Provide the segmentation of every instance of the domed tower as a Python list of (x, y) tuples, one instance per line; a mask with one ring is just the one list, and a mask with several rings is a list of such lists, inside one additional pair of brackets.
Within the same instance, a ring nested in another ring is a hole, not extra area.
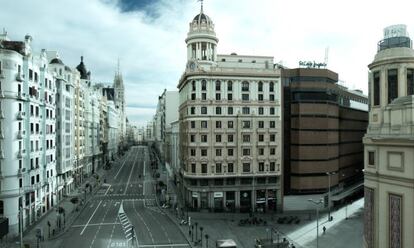
[(210, 17), (206, 15), (203, 11), (203, 5), (201, 5), (201, 9), (199, 14), (195, 16), (190, 24), (190, 28), (187, 37), (185, 41), (187, 45), (187, 59), (191, 68), (195, 64), (190, 62), (198, 61), (198, 63), (207, 64), (211, 64), (215, 62), (217, 57), (217, 53), (216, 51), (218, 40), (215, 33), (214, 29), (214, 25)]
[(365, 165), (364, 176), (364, 247), (369, 248), (374, 247), (378, 248), (395, 247), (414, 247), (414, 240), (412, 236), (412, 228), (414, 224), (414, 220), (410, 217), (414, 215), (412, 204), (414, 193), (414, 169), (413, 165), (414, 137), (414, 50), (405, 25), (394, 25), (384, 29), (384, 39), (378, 43), (378, 50), (373, 62), (369, 66), (369, 88), (370, 102), (369, 125), (364, 140)]

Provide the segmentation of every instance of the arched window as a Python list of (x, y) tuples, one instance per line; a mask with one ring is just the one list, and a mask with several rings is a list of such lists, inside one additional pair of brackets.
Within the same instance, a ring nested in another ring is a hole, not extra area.
[(221, 83), (218, 79), (216, 82), (216, 87), (215, 85), (216, 91), (220, 91), (221, 89)]
[(242, 91), (249, 91), (249, 83), (247, 81), (243, 81), (245, 82), (242, 82)]
[(207, 86), (206, 87), (206, 83), (207, 85), (206, 80), (202, 80), (201, 85), (202, 83), (202, 90), (206, 90)]
[(272, 82), (270, 82), (269, 86), (269, 90), (270, 92), (274, 92), (274, 83)]
[(228, 91), (232, 91), (232, 81), (228, 81), (227, 85), (227, 89)]
[(263, 91), (263, 82), (260, 81), (258, 84), (258, 91), (261, 92)]

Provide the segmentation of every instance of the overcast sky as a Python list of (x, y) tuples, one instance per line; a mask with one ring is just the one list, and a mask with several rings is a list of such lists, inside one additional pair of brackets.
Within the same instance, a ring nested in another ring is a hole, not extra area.
[[(126, 91), (127, 113), (129, 120), (138, 125), (146, 123), (155, 112), (158, 97), (164, 89), (175, 90), (179, 78), (185, 68), (186, 58), (185, 40), (190, 21), (200, 10), (200, 4), (194, 0), (0, 0), (0, 28), (4, 26), (12, 40), (23, 40), (24, 34), (29, 34), (33, 37), (34, 47), (37, 52), (44, 48), (58, 51), (65, 64), (75, 68), (83, 54), (86, 67), (92, 72), (92, 81), (112, 83), (118, 57), (120, 58)], [(358, 0), (337, 1), (327, 0), (205, 0), (203, 11), (213, 19), (219, 40), (218, 53), (227, 54), (234, 52), (245, 55), (273, 55), (276, 63), (282, 62), (285, 66), (293, 68), (298, 66), (298, 60), (313, 60), (323, 62), (325, 55), (325, 48), (329, 47), (328, 68), (338, 73), (340, 78), (351, 89), (358, 88), (367, 93), (367, 65), (372, 61), (376, 51), (377, 42), (383, 37), (383, 27), (394, 24), (407, 24), (409, 33), (414, 34), (413, 1), (396, 0), (392, 1)]]

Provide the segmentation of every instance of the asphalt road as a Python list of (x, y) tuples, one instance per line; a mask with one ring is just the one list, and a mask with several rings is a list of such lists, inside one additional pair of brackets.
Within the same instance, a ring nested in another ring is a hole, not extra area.
[(155, 196), (154, 182), (149, 171), (149, 152), (147, 147), (140, 146), (138, 147), (133, 147), (127, 152), (125, 156), (115, 163), (106, 175), (106, 182), (98, 191), (94, 197), (87, 205), (82, 213), (69, 230), (62, 238), (62, 242), (59, 247), (93, 248), (126, 247), (189, 247), (185, 238), (177, 227), (159, 208), (156, 203)]

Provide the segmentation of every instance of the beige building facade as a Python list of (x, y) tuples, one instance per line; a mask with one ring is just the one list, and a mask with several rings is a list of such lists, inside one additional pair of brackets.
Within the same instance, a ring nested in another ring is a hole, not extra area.
[(179, 105), (180, 151), (182, 192), (187, 205), (194, 209), (207, 209), (211, 211), (276, 211), (282, 205), (281, 175), (282, 170), (281, 95), (281, 87), (280, 70), (274, 68), (273, 57), (265, 56), (217, 55), (218, 38), (216, 37), (212, 20), (201, 11), (190, 23), (190, 30), (186, 39), (188, 60), (186, 69), (179, 82)]
[(414, 156), (414, 131), (413, 127), (414, 119), (414, 52), (411, 39), (407, 36), (405, 25), (396, 25), (384, 29), (384, 39), (378, 43), (378, 51), (373, 62), (369, 66), (369, 81), (370, 103), (369, 123), (368, 130), (364, 138), (365, 151), (365, 208), (364, 231), (364, 247), (371, 248), (396, 247), (414, 247), (413, 231), (414, 223), (414, 170), (413, 166)]

